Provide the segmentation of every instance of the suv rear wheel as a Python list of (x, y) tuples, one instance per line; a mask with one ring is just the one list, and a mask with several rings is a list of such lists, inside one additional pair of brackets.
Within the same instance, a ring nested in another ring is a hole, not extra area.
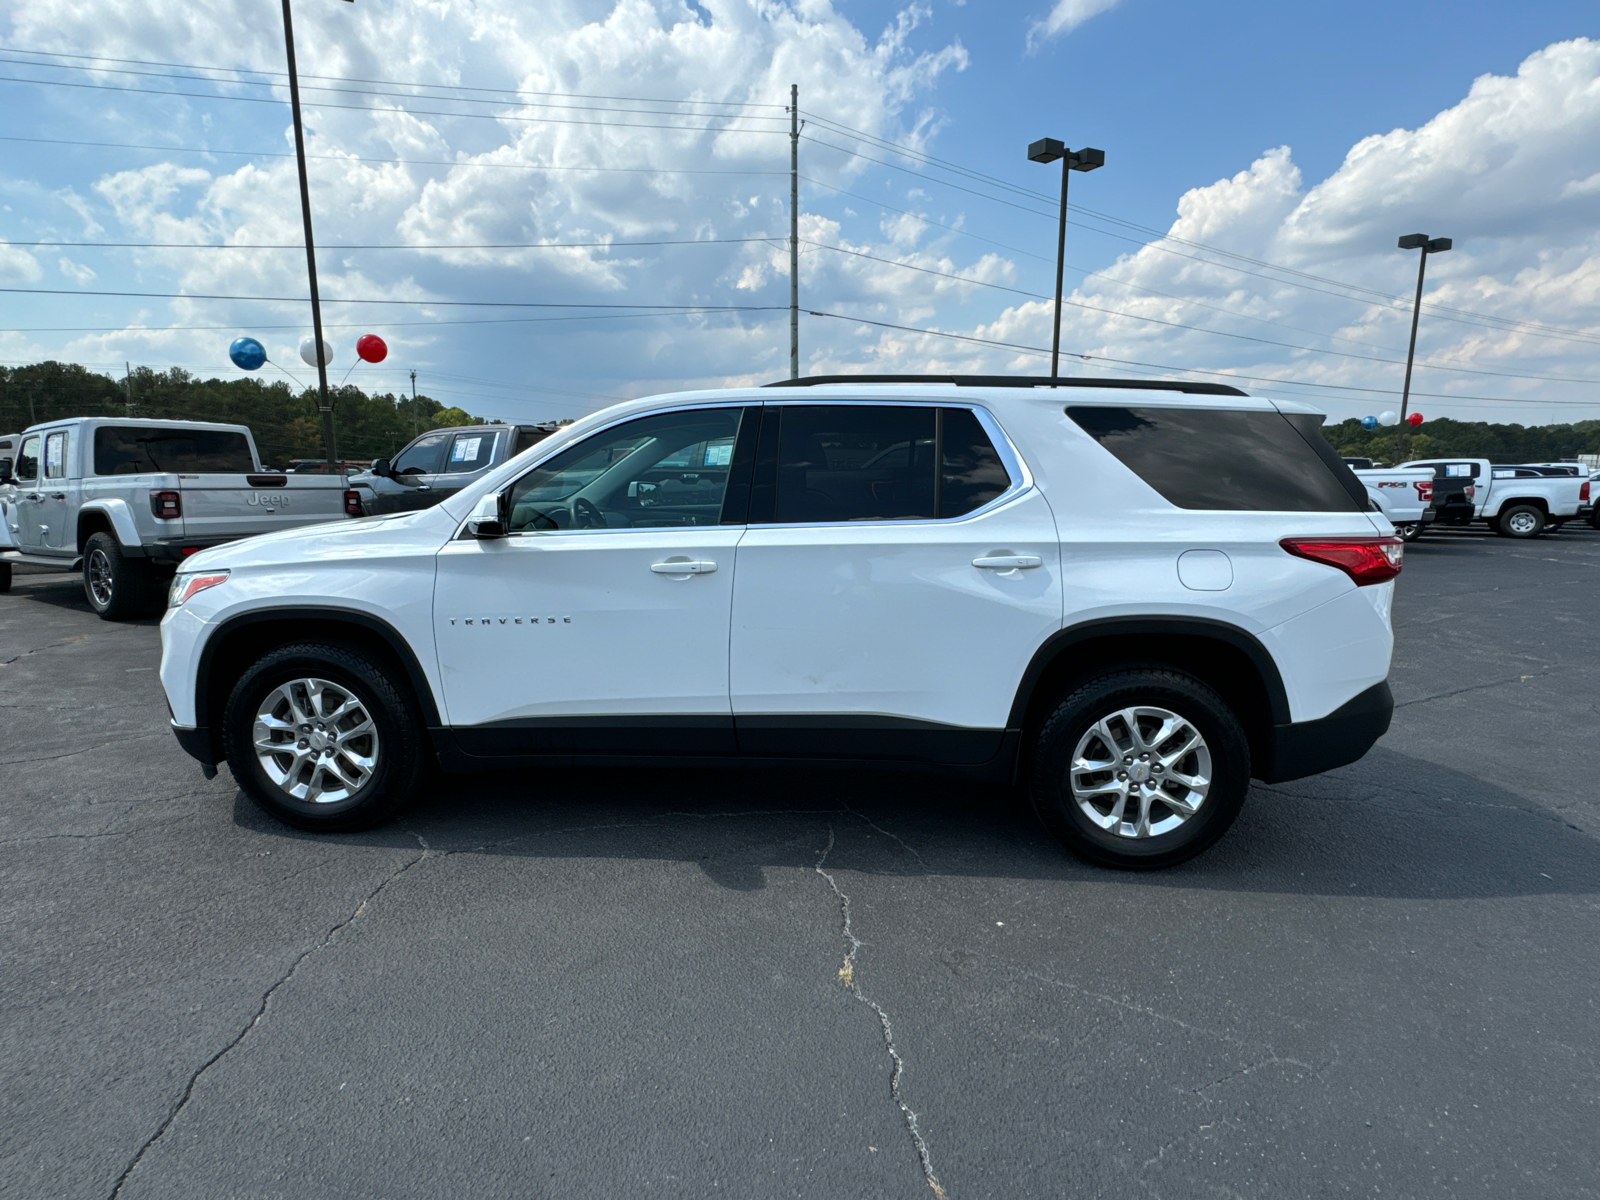
[(1226, 833), (1240, 810), (1250, 777), (1249, 746), (1238, 718), (1220, 695), (1201, 681), (1178, 671), (1156, 668), (1130, 668), (1107, 673), (1076, 685), (1056, 703), (1034, 738), (1030, 786), (1035, 809), (1048, 828), (1074, 853), (1095, 864), (1124, 869), (1152, 869), (1175, 865), (1199, 854)]
[(313, 831), (340, 832), (368, 828), (393, 818), (419, 792), (425, 767), (427, 736), (413, 699), (393, 684), (384, 668), (363, 652), (335, 644), (309, 642), (277, 648), (248, 669), (233, 690), (224, 713), (224, 749), (234, 779), (259, 807), (288, 824)]

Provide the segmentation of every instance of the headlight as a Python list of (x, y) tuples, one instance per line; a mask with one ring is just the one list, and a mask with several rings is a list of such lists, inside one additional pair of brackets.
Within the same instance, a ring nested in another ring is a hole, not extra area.
[(229, 577), (229, 571), (216, 571), (200, 574), (180, 574), (175, 577), (169, 595), (169, 607), (178, 607), (198, 593), (226, 582)]

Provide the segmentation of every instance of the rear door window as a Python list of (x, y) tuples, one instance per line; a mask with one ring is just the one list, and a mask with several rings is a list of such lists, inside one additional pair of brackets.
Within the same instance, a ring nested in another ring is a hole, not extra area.
[(257, 470), (248, 440), (243, 433), (223, 430), (177, 430), (153, 428), (102, 426), (94, 432), (94, 473), (103, 476), (154, 473), (223, 473), (246, 474)]
[(775, 521), (779, 523), (825, 523), (869, 520), (934, 518), (935, 514), (935, 409), (930, 407), (855, 404), (784, 406), (780, 425)]
[(493, 461), (497, 441), (501, 434), (497, 431), (456, 434), (445, 462), (444, 473), (476, 472), (485, 468)]
[(1067, 406), (1067, 416), (1174, 506), (1190, 510), (1364, 512), (1370, 504), (1364, 487), (1320, 435), (1321, 417), (1287, 417), (1279, 412), (1157, 407)]
[(69, 434), (65, 431), (47, 434), (45, 444), (45, 478), (50, 479), (66, 478), (67, 473), (66, 454)]

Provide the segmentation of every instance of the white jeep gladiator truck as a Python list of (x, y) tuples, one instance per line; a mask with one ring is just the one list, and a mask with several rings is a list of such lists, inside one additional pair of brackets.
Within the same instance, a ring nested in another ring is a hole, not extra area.
[(247, 426), (186, 421), (97, 417), (65, 419), (33, 426), (22, 432), (9, 471), (0, 470), (0, 592), (9, 587), (12, 563), (24, 563), (82, 572), (87, 601), (104, 620), (124, 619), (150, 607), (180, 563), (198, 551), (252, 535), (346, 518), (350, 510), (342, 477), (282, 474), (263, 467)]
[[(1436, 475), (1435, 503), (1440, 506), (1440, 521), (1456, 525), (1481, 520), (1502, 537), (1533, 538), (1578, 516), (1585, 503), (1581, 495), (1588, 480), (1573, 476), (1547, 476), (1529, 467), (1494, 464), (1484, 459), (1437, 459), (1400, 464), (1406, 468), (1431, 468)], [(1441, 506), (1440, 487), (1464, 482), (1471, 496), (1453, 495)], [(1472, 516), (1466, 516), (1465, 501), (1471, 502)]]
[(1374, 469), (1356, 468), (1353, 473), (1361, 481), (1374, 505), (1395, 527), (1400, 536), (1407, 542), (1415, 541), (1437, 514), (1433, 506), (1434, 471), (1426, 468), (1406, 469)]

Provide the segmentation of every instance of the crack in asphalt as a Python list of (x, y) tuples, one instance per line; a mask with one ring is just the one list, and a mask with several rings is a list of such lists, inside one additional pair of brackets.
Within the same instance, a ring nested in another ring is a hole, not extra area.
[(864, 943), (854, 934), (850, 898), (839, 886), (834, 876), (824, 869), (826, 859), (835, 846), (836, 834), (830, 822), (828, 842), (819, 855), (814, 869), (828, 884), (839, 901), (842, 915), (842, 935), (849, 947), (838, 973), (839, 982), (859, 1001), (871, 1009), (879, 1020), (887, 1053), (893, 1061), (890, 1083), (890, 1094), (902, 1113), (910, 1137), (916, 1150), (923, 1175), (938, 1200), (948, 1200), (948, 1196), (933, 1167), (929, 1148), (919, 1128), (918, 1116), (903, 1099), (900, 1086), (905, 1064), (895, 1042), (891, 1022), (887, 1011), (863, 992), (855, 979), (855, 959)]
[(0, 667), (9, 666), (26, 657), (49, 650), (66, 646), (90, 638), (91, 634), (78, 634), (38, 647), (24, 651), (0, 662)]
[(116, 1181), (107, 1200), (116, 1200), (133, 1172), (150, 1149), (159, 1142), (189, 1102), (200, 1078), (238, 1046), (263, 1020), (273, 995), (293, 977), (301, 965), (318, 951), (329, 945), (339, 933), (358, 920), (381, 892), (397, 879), (419, 863), (432, 856), (431, 850), (420, 834), (407, 830), (419, 843), (421, 852), (388, 875), (365, 896), (350, 915), (330, 928), (316, 944), (300, 953), (286, 971), (266, 990), (252, 1019), (224, 1046), (192, 1073), (180, 1097), (156, 1130), (140, 1147)]
[(30, 763), (55, 761), (120, 745), (164, 735), (164, 731), (148, 731), (124, 737), (113, 739), (96, 745), (57, 754), (7, 760), (0, 760), (0, 766), (22, 765)]
[(1531, 678), (1538, 678), (1546, 675), (1550, 672), (1547, 666), (1544, 670), (1523, 674), (1515, 675), (1466, 686), (1396, 703), (1394, 707), (1398, 709), (1413, 705), (1450, 697), (1469, 692), (1525, 681)]

